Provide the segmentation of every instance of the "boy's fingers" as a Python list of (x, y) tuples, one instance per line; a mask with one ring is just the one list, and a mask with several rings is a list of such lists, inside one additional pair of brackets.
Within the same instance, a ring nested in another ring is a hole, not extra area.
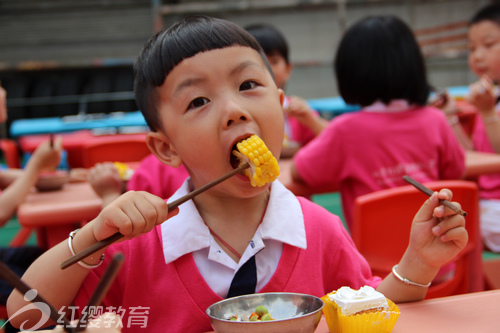
[[(439, 206), (434, 210), (434, 214), (435, 216), (440, 218), (443, 217), (457, 214), (457, 212), (456, 212), (450, 208), (443, 205), (440, 206)], [(460, 209), (462, 208), (460, 203), (456, 202), (451, 202), (453, 205)]]
[(443, 235), (453, 229), (465, 227), (465, 218), (462, 216), (457, 214), (455, 215), (450, 217), (442, 221), (435, 226), (433, 228), (433, 233), (437, 236)]
[(463, 227), (458, 227), (449, 230), (445, 233), (440, 236), (440, 240), (443, 242), (449, 242), (453, 241), (460, 248), (464, 248), (468, 241), (468, 234), (465, 228)]
[(168, 206), (164, 199), (161, 198), (157, 196), (147, 192), (140, 192), (144, 194), (147, 199), (151, 202), (155, 209), (157, 214), (155, 224), (160, 224), (167, 220), (168, 218), (177, 214), (171, 215), (169, 211), (168, 210)]
[(431, 197), (426, 200), (419, 210), (415, 216), (414, 221), (417, 222), (422, 222), (430, 220), (432, 218), (434, 210), (439, 204), (439, 201), (437, 192), (434, 192)]

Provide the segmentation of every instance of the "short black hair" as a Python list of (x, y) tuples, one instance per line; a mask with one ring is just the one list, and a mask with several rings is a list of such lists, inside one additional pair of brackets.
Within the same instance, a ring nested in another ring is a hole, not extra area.
[(159, 95), (158, 87), (162, 85), (168, 75), (180, 62), (201, 52), (233, 46), (242, 46), (249, 47), (259, 52), (270, 73), (272, 72), (266, 57), (259, 44), (249, 33), (234, 23), (225, 20), (204, 16), (189, 16), (174, 24), (169, 28), (154, 35), (146, 44), (134, 64), (134, 91), (137, 104), (151, 130), (156, 131), (161, 128), (160, 118), (158, 113)]
[(500, 3), (494, 3), (489, 5), (488, 5), (479, 10), (472, 18), (469, 22), (469, 26), (484, 21), (491, 21), (495, 23), (500, 24)]
[(377, 101), (381, 101), (387, 104), (393, 99), (405, 99), (411, 104), (426, 105), (431, 88), (428, 84), (424, 58), (412, 31), (403, 21), (393, 15), (381, 15), (379, 16), (369, 16), (362, 19), (347, 30), (339, 45), (334, 63), (334, 69), (340, 94), (346, 103), (367, 106)]
[(264, 51), (266, 55), (271, 56), (277, 54), (281, 56), (285, 59), (286, 63), (289, 63), (289, 49), (288, 44), (283, 34), (274, 26), (269, 24), (260, 23), (246, 26), (245, 29), (247, 31), (258, 41)]

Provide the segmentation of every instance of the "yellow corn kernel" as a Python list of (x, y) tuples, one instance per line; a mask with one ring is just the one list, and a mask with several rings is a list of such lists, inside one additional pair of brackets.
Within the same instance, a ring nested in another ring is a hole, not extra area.
[(119, 162), (113, 162), (114, 165), (117, 169), (119, 173), (120, 179), (125, 180), (126, 180), (130, 179), (132, 170), (129, 168), (127, 164)]
[(249, 138), (238, 142), (236, 146), (238, 150), (233, 150), (233, 155), (237, 156), (240, 161), (240, 165), (248, 161), (251, 167), (244, 171), (245, 175), (249, 177), (252, 186), (262, 186), (275, 180), (279, 175), (279, 166), (277, 161), (261, 139), (257, 135), (253, 135)]

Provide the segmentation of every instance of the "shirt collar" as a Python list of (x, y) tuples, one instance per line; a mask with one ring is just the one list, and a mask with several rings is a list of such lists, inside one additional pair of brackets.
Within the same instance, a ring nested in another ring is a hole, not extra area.
[[(263, 240), (268, 239), (276, 240), (294, 246), (305, 249), (307, 246), (303, 213), (298, 199), (282, 184), (277, 180), (272, 183), (268, 205), (265, 215), (261, 224), (257, 231)], [(211, 234), (208, 228), (199, 214), (192, 200), (189, 200), (180, 207), (179, 213), (162, 224), (161, 228), (164, 256), (167, 264), (186, 254), (204, 249), (210, 247)], [(186, 194), (190, 191), (190, 179), (187, 179), (177, 191), (169, 200), (169, 202), (173, 201)]]
[(386, 104), (380, 101), (377, 101), (370, 105), (364, 108), (363, 107), (363, 111), (370, 112), (387, 112), (387, 113), (407, 111), (411, 108), (411, 105), (406, 100), (402, 99), (395, 99), (397, 100), (393, 100), (388, 104)]

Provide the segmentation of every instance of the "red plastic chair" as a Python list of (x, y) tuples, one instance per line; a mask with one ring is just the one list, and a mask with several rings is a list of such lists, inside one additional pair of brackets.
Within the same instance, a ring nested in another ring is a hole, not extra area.
[[(428, 197), (412, 186), (408, 185), (400, 187), (383, 190), (361, 196), (355, 200), (351, 233), (353, 240), (361, 254), (367, 259), (374, 275), (384, 277), (390, 273), (393, 266), (398, 263), (407, 248), (411, 226), (414, 216), (423, 203)], [(456, 264), (455, 272), (452, 278), (444, 282), (430, 286), (426, 298), (440, 297), (482, 290), (484, 282), (481, 263), (482, 245), (479, 230), (479, 208), (477, 183), (470, 181), (456, 180), (437, 181), (424, 184), (436, 192), (444, 187), (453, 191), (453, 201), (459, 202), (467, 213), (466, 226), (469, 236), (469, 241), (466, 247), (454, 260)]]
[(117, 136), (109, 135), (98, 139), (93, 139), (83, 146), (82, 167), (87, 168), (93, 167), (96, 163), (105, 162), (138, 162), (151, 153), (145, 142), (145, 138), (130, 137), (122, 136)]
[(17, 145), (15, 141), (10, 139), (0, 139), (0, 148), (2, 151), (4, 155), (5, 161), (8, 167), (11, 168), (20, 168), (21, 164), (20, 153)]

